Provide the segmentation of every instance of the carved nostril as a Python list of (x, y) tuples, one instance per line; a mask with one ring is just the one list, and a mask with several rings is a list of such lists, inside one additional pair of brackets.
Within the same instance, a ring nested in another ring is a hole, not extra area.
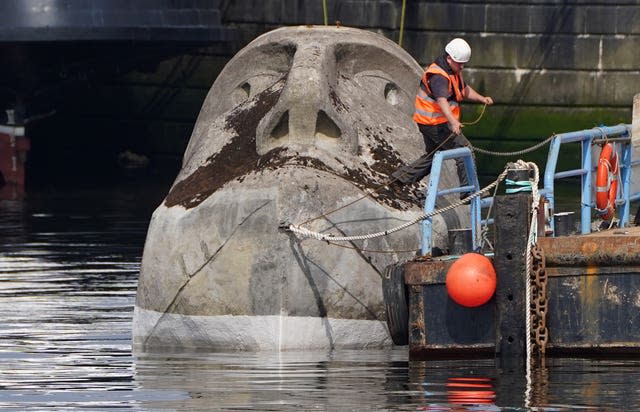
[(282, 115), (275, 127), (272, 130), (270, 134), (273, 139), (279, 139), (288, 135), (289, 133), (289, 112), (287, 111), (282, 114)]
[(307, 147), (330, 151), (357, 151), (357, 136), (348, 126), (346, 131), (341, 127), (339, 118), (335, 120), (323, 110), (312, 111), (313, 109), (301, 107), (293, 105), (284, 111), (274, 110), (270, 115), (265, 117), (259, 124), (256, 130), (256, 149), (258, 154), (262, 155), (277, 147), (284, 147), (288, 145), (294, 145), (300, 148)]
[(338, 139), (341, 138), (342, 134), (341, 130), (331, 118), (323, 111), (319, 111), (317, 116), (316, 123), (315, 131), (316, 137), (326, 137)]

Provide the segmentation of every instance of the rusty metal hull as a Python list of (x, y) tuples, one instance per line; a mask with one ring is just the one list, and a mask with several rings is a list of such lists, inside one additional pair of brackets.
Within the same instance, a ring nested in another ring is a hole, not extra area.
[(550, 333), (548, 347), (550, 351), (558, 353), (569, 353), (584, 352), (605, 354), (626, 353), (640, 354), (640, 228), (635, 227), (623, 229), (605, 231), (588, 235), (538, 239), (538, 243), (545, 251), (546, 272), (548, 277), (549, 314), (547, 323)]
[(455, 260), (435, 260), (407, 262), (405, 266), (405, 282), (409, 291), (409, 345), (410, 357), (415, 358), (482, 356), (493, 356), (495, 351), (495, 317), (496, 307), (494, 297), (486, 304), (476, 308), (466, 308), (455, 303), (447, 294), (445, 284), (446, 273)]
[[(623, 354), (640, 355), (640, 228), (631, 229), (606, 231), (591, 235), (539, 239), (538, 244), (544, 249), (548, 285), (547, 290), (548, 302), (547, 325), (549, 332), (547, 355), (610, 355)], [(445, 284), (446, 273), (456, 258), (445, 260), (432, 259), (411, 261), (405, 264), (405, 280), (409, 293), (409, 349), (411, 358), (464, 357), (495, 356), (498, 333), (497, 326), (499, 317), (497, 301), (500, 297), (495, 296), (486, 304), (477, 308), (463, 308), (448, 297)], [(502, 274), (498, 273), (498, 284)]]

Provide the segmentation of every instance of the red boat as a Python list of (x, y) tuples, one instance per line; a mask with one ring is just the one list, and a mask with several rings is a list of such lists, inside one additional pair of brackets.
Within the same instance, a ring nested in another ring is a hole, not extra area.
[(25, 127), (16, 125), (0, 125), (0, 199), (14, 199), (20, 196), (24, 193), (25, 181), (25, 166), (27, 158), (27, 154), (30, 148), (30, 142), (29, 138), (25, 136)]

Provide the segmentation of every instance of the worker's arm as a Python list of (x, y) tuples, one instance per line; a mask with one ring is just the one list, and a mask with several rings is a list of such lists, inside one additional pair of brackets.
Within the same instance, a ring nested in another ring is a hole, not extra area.
[(443, 97), (438, 97), (436, 100), (446, 118), (447, 118), (450, 130), (457, 135), (461, 133), (462, 124), (460, 122), (453, 114), (450, 107), (447, 99)]
[(493, 104), (493, 99), (488, 96), (484, 96), (480, 94), (471, 87), (467, 85), (462, 92), (463, 96), (466, 100), (485, 104), (489, 105)]

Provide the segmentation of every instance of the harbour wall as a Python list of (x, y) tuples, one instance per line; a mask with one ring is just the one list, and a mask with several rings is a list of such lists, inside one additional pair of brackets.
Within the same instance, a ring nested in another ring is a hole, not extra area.
[[(442, 51), (444, 44), (453, 37), (464, 37), (472, 46), (472, 59), (465, 69), (465, 79), (481, 93), (492, 96), (496, 103), (487, 109), (478, 123), (465, 127), (465, 133), (477, 147), (507, 152), (529, 147), (553, 134), (605, 125), (631, 122), (632, 96), (640, 91), (640, 0), (532, 0), (526, 3), (503, 0), (446, 2), (442, 1), (407, 1), (402, 24), (402, 0), (201, 0), (217, 10), (222, 25), (237, 32), (235, 41), (206, 47), (188, 48), (182, 53), (146, 70), (136, 70), (116, 75), (90, 86), (92, 104), (88, 105), (83, 95), (69, 103), (67, 112), (77, 126), (91, 128), (106, 119), (117, 119), (117, 128), (108, 137), (119, 136), (132, 152), (158, 154), (178, 158), (183, 152), (205, 96), (219, 72), (233, 55), (257, 36), (274, 28), (289, 25), (316, 25), (337, 24), (375, 31), (397, 42), (402, 38), (402, 45), (421, 65), (426, 66)], [(481, 105), (464, 104), (462, 121), (471, 122), (481, 114)], [(501, 169), (505, 161), (479, 156), (479, 169), (486, 169), (491, 165)], [(526, 158), (542, 165), (546, 159), (546, 150), (540, 150)], [(68, 125), (69, 117), (59, 116), (61, 127)], [(568, 159), (577, 159), (577, 150)]]
[[(453, 37), (463, 37), (472, 45), (472, 59), (465, 69), (466, 80), (481, 92), (492, 96), (497, 103), (472, 131), (476, 137), (489, 138), (500, 136), (526, 139), (603, 124), (630, 122), (633, 95), (640, 91), (640, 64), (637, 56), (640, 49), (640, 1), (576, 0), (535, 0), (527, 2), (466, 0), (458, 2), (406, 1), (402, 45), (421, 65), (426, 66), (442, 51), (444, 44)], [(223, 20), (240, 28), (248, 40), (261, 32), (280, 25), (297, 24), (324, 24), (323, 1), (248, 1), (234, 0), (223, 13)], [(395, 41), (400, 41), (403, 1), (346, 0), (327, 0), (327, 21), (376, 31)], [(479, 107), (469, 108), (466, 118), (470, 120)]]

